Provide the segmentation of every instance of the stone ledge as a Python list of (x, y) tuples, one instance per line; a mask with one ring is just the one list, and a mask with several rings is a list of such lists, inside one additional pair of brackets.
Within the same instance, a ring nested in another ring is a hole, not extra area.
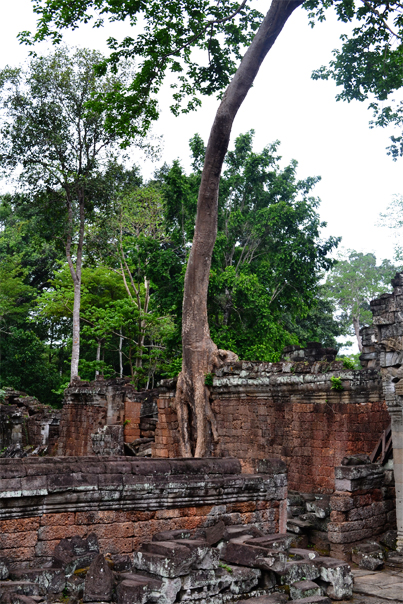
[[(104, 459), (100, 462), (89, 457), (87, 462), (63, 463), (58, 459), (52, 467), (49, 459), (37, 464), (27, 463), (25, 470), (33, 469), (35, 474), (2, 479), (0, 497), (0, 520), (29, 517), (52, 513), (98, 510), (141, 510), (148, 511), (195, 506), (216, 505), (249, 501), (281, 501), (286, 498), (287, 480), (284, 464), (267, 461), (266, 473), (255, 475), (241, 474), (239, 461), (235, 459), (184, 459), (158, 460), (152, 459), (130, 462), (125, 459), (119, 460)], [(13, 460), (15, 464), (23, 466), (25, 460)], [(42, 475), (37, 474), (40, 469), (44, 470)], [(11, 464), (4, 464), (8, 470)]]

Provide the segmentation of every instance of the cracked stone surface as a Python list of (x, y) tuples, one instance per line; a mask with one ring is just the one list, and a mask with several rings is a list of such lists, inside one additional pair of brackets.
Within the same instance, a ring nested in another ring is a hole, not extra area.
[[(354, 578), (353, 599), (348, 601), (351, 604), (398, 604), (403, 603), (403, 571), (370, 571), (362, 569), (354, 569), (352, 571)], [(339, 604), (344, 604), (340, 601)]]

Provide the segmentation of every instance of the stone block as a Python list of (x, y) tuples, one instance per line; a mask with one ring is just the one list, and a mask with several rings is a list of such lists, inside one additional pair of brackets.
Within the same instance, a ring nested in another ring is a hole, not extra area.
[(323, 592), (322, 588), (316, 583), (312, 581), (308, 581), (298, 581), (290, 585), (290, 595), (293, 601), (294, 600), (306, 598), (313, 596), (322, 596)]
[(317, 558), (315, 561), (320, 570), (320, 578), (329, 585), (326, 589), (326, 593), (331, 599), (338, 600), (349, 599), (352, 597), (353, 579), (350, 566), (345, 562), (338, 560), (326, 558)]
[(116, 592), (118, 604), (145, 604), (149, 600), (150, 592), (149, 584), (145, 577), (144, 580), (125, 579), (118, 586)]
[(314, 559), (319, 557), (319, 553), (312, 549), (294, 548), (290, 548), (288, 552), (288, 556), (293, 560), (314, 560)]
[(219, 563), (219, 550), (211, 547), (204, 541), (196, 539), (184, 539), (179, 542), (186, 546), (190, 550), (192, 559), (192, 569), (206, 569), (217, 568)]
[(262, 537), (258, 537), (248, 538), (245, 542), (246, 544), (254, 546), (266, 548), (272, 550), (276, 550), (287, 551), (291, 545), (293, 539), (290, 535), (284, 534), (275, 534), (271, 535), (266, 535)]
[(219, 521), (219, 522), (212, 526), (205, 529), (205, 538), (208, 545), (214, 545), (218, 543), (224, 537), (225, 529), (225, 525), (223, 521)]
[(356, 546), (352, 549), (352, 561), (357, 564), (361, 568), (372, 571), (379, 569), (384, 565), (385, 557), (384, 549), (376, 543), (364, 543)]
[(0, 581), (0, 595), (8, 593), (19, 593), (26, 596), (35, 596), (37, 597), (46, 595), (46, 591), (45, 587), (41, 584), (22, 580), (17, 581)]
[(177, 529), (175, 530), (171, 530), (155, 533), (152, 538), (153, 541), (168, 541), (184, 539), (188, 539), (192, 536), (189, 530), (183, 529)]
[(190, 555), (185, 560), (171, 559), (163, 555), (153, 553), (144, 551), (133, 552), (133, 568), (137, 569), (141, 571), (145, 571), (157, 576), (169, 578), (175, 578), (189, 574), (194, 561), (194, 557)]
[(27, 569), (15, 570), (10, 571), (9, 579), (16, 581), (27, 581), (32, 583), (36, 583), (43, 588), (45, 592), (56, 593), (63, 591), (65, 584), (65, 575), (63, 569), (57, 568), (31, 568)]
[(278, 550), (270, 550), (266, 548), (248, 545), (240, 540), (231, 540), (223, 549), (221, 555), (221, 559), (227, 563), (250, 567), (255, 567), (267, 570), (272, 570), (278, 572), (283, 572), (287, 560), (285, 552)]
[(83, 602), (107, 602), (111, 601), (114, 584), (114, 579), (113, 574), (105, 558), (102, 554), (97, 554), (90, 566), (85, 579)]
[(316, 561), (301, 560), (303, 561), (297, 561), (287, 562), (284, 572), (280, 575), (280, 581), (282, 585), (290, 585), (298, 581), (307, 580), (313, 580), (320, 577), (320, 568), (315, 563)]

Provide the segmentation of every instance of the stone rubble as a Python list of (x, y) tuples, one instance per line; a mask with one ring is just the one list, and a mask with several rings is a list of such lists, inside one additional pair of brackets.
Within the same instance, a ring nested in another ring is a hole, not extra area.
[(100, 554), (97, 537), (93, 534), (84, 539), (78, 536), (62, 539), (54, 549), (52, 560), (40, 568), (15, 568), (2, 559), (0, 566), (4, 580), (0, 581), (0, 604), (67, 604), (113, 602), (120, 604), (172, 604), (176, 603), (219, 604), (247, 602), (251, 604), (282, 604), (290, 600), (297, 604), (329, 604), (331, 600), (345, 600), (351, 598), (353, 582), (350, 566), (346, 562), (320, 556), (314, 550), (290, 547), (295, 537), (288, 534), (264, 534), (255, 526), (227, 526), (220, 520), (214, 525), (198, 531), (174, 530), (154, 534), (152, 541), (141, 546), (140, 550), (128, 555)]

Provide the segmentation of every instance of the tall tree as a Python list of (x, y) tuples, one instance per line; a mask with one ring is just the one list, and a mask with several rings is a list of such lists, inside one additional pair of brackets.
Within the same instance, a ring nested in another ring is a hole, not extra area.
[[(208, 389), (205, 384), (205, 374), (234, 355), (219, 351), (210, 336), (207, 314), (207, 297), (211, 260), (217, 229), (218, 190), (221, 171), (234, 119), (254, 80), (264, 59), (292, 13), (303, 4), (303, 0), (272, 0), (264, 18), (247, 10), (246, 0), (242, 4), (227, 2), (211, 3), (207, 0), (172, 0), (162, 5), (155, 2), (140, 3), (134, 0), (119, 4), (112, 0), (34, 0), (35, 11), (40, 15), (36, 41), (51, 36), (56, 41), (60, 40), (61, 30), (90, 20), (98, 9), (102, 18), (95, 21), (97, 27), (106, 13), (111, 21), (129, 19), (134, 26), (142, 16), (144, 28), (137, 37), (127, 38), (120, 43), (110, 39), (112, 55), (99, 71), (104, 73), (108, 63), (115, 68), (120, 58), (135, 55), (142, 57), (137, 74), (125, 95), (122, 90), (98, 102), (109, 104), (114, 127), (129, 136), (139, 131), (129, 127), (130, 119), (143, 114), (146, 118), (143, 125), (157, 116), (156, 97), (167, 68), (179, 74), (173, 109), (178, 113), (183, 97), (191, 97), (184, 110), (189, 110), (199, 104), (198, 95), (202, 93), (210, 94), (227, 86), (216, 114), (207, 147), (199, 194), (194, 238), (187, 268), (184, 291), (182, 332), (183, 348), (183, 368), (178, 380), (176, 402), (180, 431), (182, 454), (200, 456), (206, 453), (208, 420), (215, 436), (214, 420), (210, 407)], [(369, 50), (374, 41), (376, 58), (382, 58), (389, 48), (390, 20), (394, 18), (399, 37), (397, 44), (401, 54), (403, 25), (400, 0), (364, 0), (356, 4), (353, 0), (312, 0), (306, 3), (315, 18), (324, 19), (324, 9), (334, 5), (341, 19), (348, 22), (357, 17), (361, 22), (352, 35), (353, 40), (363, 34), (364, 49)], [(192, 61), (192, 46), (200, 47), (209, 53), (208, 67), (197, 65)], [(247, 45), (258, 23), (259, 27), (235, 72), (235, 60), (240, 57), (240, 45)], [(349, 74), (351, 64), (355, 67), (361, 56), (356, 55), (342, 72), (346, 75), (345, 87), (354, 79)], [(360, 70), (357, 77), (362, 87), (367, 84), (365, 69)], [(190, 424), (196, 425), (195, 448), (191, 447)], [(367, 91), (375, 90), (377, 81), (368, 84)], [(364, 67), (372, 64), (369, 51)], [(30, 35), (25, 33), (22, 38), (29, 41)], [(242, 27), (250, 25), (244, 34)]]
[[(295, 160), (283, 168), (280, 167), (279, 142), (269, 145), (260, 152), (253, 151), (253, 131), (238, 137), (225, 158), (218, 200), (218, 231), (213, 253), (207, 304), (211, 330), (214, 341), (222, 349), (230, 349), (245, 360), (277, 361), (285, 345), (298, 343), (292, 331), (298, 317), (306, 317), (316, 306), (322, 272), (328, 270), (334, 264), (328, 255), (340, 241), (336, 238), (321, 239), (320, 232), (325, 223), (321, 223), (317, 210), (320, 201), (311, 194), (319, 179), (314, 177), (299, 180), (296, 176), (297, 164)], [(166, 199), (167, 226), (171, 239), (185, 252), (193, 237), (198, 192), (206, 147), (199, 135), (195, 135), (190, 142), (193, 158), (193, 172), (187, 177), (177, 161), (163, 177), (163, 188)], [(309, 318), (304, 326), (309, 330)]]
[(71, 277), (74, 284), (73, 337), (71, 367), (71, 379), (78, 375), (80, 343), (80, 309), (82, 269), (86, 219), (102, 198), (104, 184), (103, 177), (108, 164), (118, 149), (119, 138), (105, 130), (105, 117), (95, 110), (89, 111), (85, 105), (95, 91), (106, 94), (125, 81), (118, 76), (95, 77), (94, 68), (103, 58), (99, 53), (84, 49), (71, 52), (61, 47), (49, 56), (32, 58), (26, 69), (6, 67), (0, 74), (0, 101), (3, 111), (0, 130), (0, 167), (8, 177), (12, 171), (19, 171), (20, 186), (36, 194), (35, 199), (40, 202), (41, 196), (47, 200), (51, 199), (51, 211), (60, 213), (62, 207), (65, 213), (64, 246)]
[(366, 254), (349, 249), (345, 258), (341, 257), (326, 279), (325, 290), (328, 298), (342, 315), (342, 319), (351, 324), (360, 352), (362, 351), (362, 343), (359, 328), (372, 324), (372, 314), (370, 310), (370, 301), (378, 297), (390, 288), (390, 283), (397, 269), (389, 260), (383, 260), (378, 266), (375, 255), (371, 253)]

